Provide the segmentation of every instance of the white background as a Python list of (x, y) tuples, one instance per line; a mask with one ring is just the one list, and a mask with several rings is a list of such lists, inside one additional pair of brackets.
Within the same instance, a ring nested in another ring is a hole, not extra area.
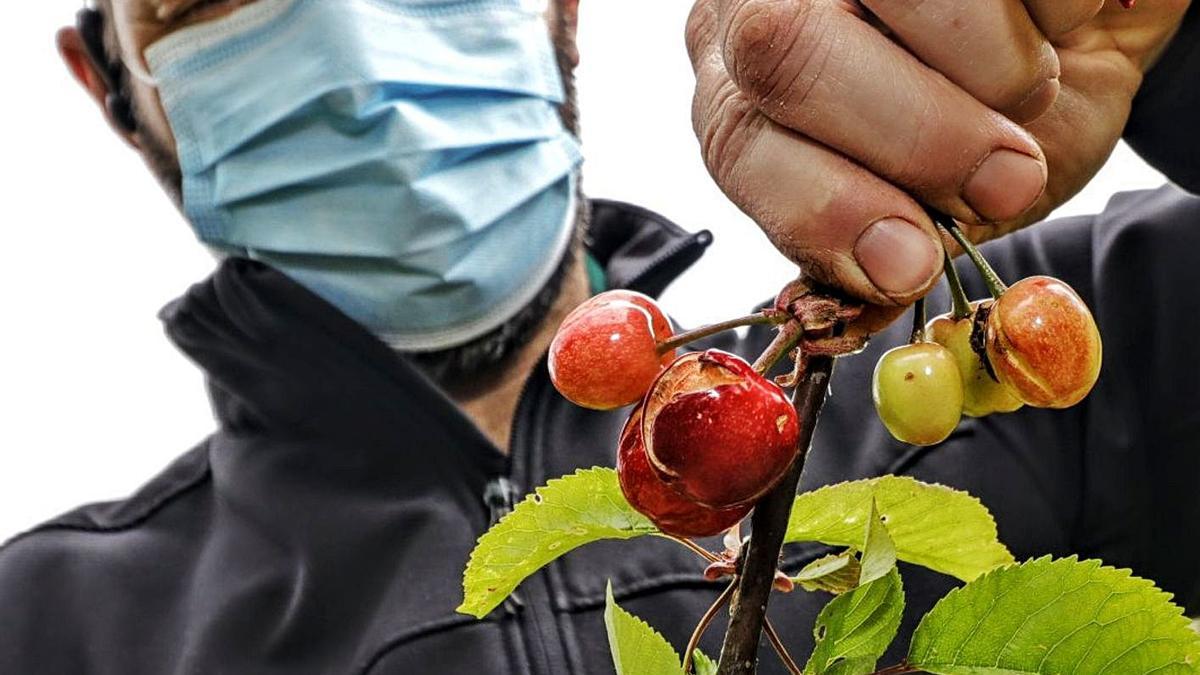
[[(162, 305), (205, 276), (213, 264), (132, 153), (118, 142), (61, 66), (53, 47), (54, 30), (70, 20), (80, 3), (69, 0), (42, 0), (23, 4), (0, 24), (0, 63), (4, 63), (5, 102), (0, 108), (0, 196), (0, 312), (0, 540), (80, 503), (124, 496), (208, 433), (213, 425), (200, 374), (164, 339), (155, 314)], [(793, 275), (793, 268), (772, 250), (752, 224), (722, 198), (702, 168), (689, 120), (692, 78), (681, 40), (689, 0), (585, 0), (582, 4), (580, 89), (588, 161), (585, 180), (590, 194), (634, 201), (663, 213), (690, 229), (713, 229), (717, 243), (708, 256), (665, 297), (666, 307), (686, 324), (729, 317), (770, 294)], [(1095, 182), (1063, 211), (1072, 213), (1095, 212), (1115, 190), (1157, 186), (1163, 180), (1123, 146)], [(730, 277), (733, 268), (754, 270), (750, 278)]]

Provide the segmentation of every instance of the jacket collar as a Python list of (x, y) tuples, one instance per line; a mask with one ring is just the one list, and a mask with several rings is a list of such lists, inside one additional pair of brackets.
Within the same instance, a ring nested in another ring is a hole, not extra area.
[[(463, 420), (463, 424), (445, 424), (446, 442), (499, 470), (505, 461), (474, 426), (464, 421), (456, 406), (412, 365), (348, 317), (274, 269), (246, 259), (232, 258), (223, 262), (214, 274), (161, 312), (168, 336), (207, 374), (215, 411), (223, 430), (239, 433), (273, 432), (336, 437), (348, 441), (365, 435), (374, 438), (382, 428), (395, 428), (400, 420)], [(707, 231), (691, 234), (651, 211), (615, 201), (595, 200), (586, 243), (590, 254), (603, 266), (610, 287), (625, 287), (656, 295), (699, 258), (712, 239)]]

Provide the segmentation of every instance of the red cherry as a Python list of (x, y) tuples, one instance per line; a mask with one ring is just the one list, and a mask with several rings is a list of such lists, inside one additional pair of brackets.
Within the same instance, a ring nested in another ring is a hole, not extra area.
[(756, 373), (744, 359), (718, 350), (685, 354), (674, 362), (655, 382), (646, 398), (643, 429), (649, 460), (659, 477), (688, 498), (712, 508), (725, 508), (753, 503), (773, 487), (784, 475), (796, 456), (800, 422), (794, 409), (779, 386)]
[(642, 436), (642, 407), (638, 406), (627, 422), (621, 436), (617, 460), (617, 469), (622, 491), (633, 508), (647, 517), (664, 533), (682, 537), (705, 537), (720, 534), (742, 520), (751, 510), (751, 506), (717, 509), (705, 507), (683, 497), (659, 479), (650, 466)]
[[(564, 326), (580, 316), (586, 314), (590, 308), (602, 306), (617, 302), (628, 302), (643, 308), (650, 314), (654, 332), (661, 338), (673, 335), (673, 330), (670, 322), (655, 300), (639, 292), (622, 289), (616, 289), (597, 294), (579, 305), (565, 318), (562, 325)], [(667, 361), (668, 363), (675, 358), (673, 354)]]
[(1098, 379), (1102, 361), (1102, 342), (1095, 320), (1086, 305), (1070, 286), (1054, 277), (1037, 276), (1024, 279), (1013, 285), (993, 304), (987, 323), (986, 352), (997, 378), (1027, 404), (1044, 408), (1065, 408), (1076, 404), (1086, 397)]
[(641, 398), (661, 371), (674, 357), (674, 351), (659, 355), (657, 345), (673, 335), (669, 322), (652, 299), (629, 291), (611, 291), (599, 295), (580, 305), (562, 323), (550, 347), (549, 368), (552, 381), (562, 395), (580, 406), (601, 410), (613, 409), (634, 403)]

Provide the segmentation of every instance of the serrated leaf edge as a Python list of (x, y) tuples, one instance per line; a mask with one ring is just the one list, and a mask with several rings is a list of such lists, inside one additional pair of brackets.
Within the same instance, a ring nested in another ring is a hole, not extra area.
[(615, 612), (619, 611), (634, 622), (640, 625), (649, 633), (666, 645), (672, 653), (682, 674), (682, 661), (678, 653), (665, 637), (644, 620), (621, 607), (616, 601), (613, 593), (611, 580), (609, 580), (606, 587), (606, 602), (604, 614), (604, 618), (611, 655), (618, 675), (625, 675), (620, 672), (620, 658), (613, 634), (612, 618)]
[[(988, 578), (1022, 566), (1044, 563), (1050, 564), (1065, 563), (1087, 565), (1093, 572), (1101, 569), (1113, 572), (1143, 585), (1145, 590), (1158, 597), (1173, 610), (1172, 616), (1163, 620), (1177, 622), (1176, 631), (1181, 633), (1189, 633), (1194, 637), (1187, 664), (1200, 673), (1200, 635), (1191, 628), (1191, 621), (1185, 614), (1183, 608), (1173, 602), (1174, 595), (1158, 587), (1153, 580), (1136, 576), (1131, 569), (1108, 566), (1098, 559), (1086, 559), (1080, 560), (1078, 555), (1073, 555), (1063, 558), (1055, 558), (1051, 555), (1045, 555), (1040, 557), (1001, 566), (987, 572), (967, 584), (984, 584)], [(948, 602), (959, 594), (968, 590), (968, 585), (963, 585), (953, 589), (940, 599), (921, 619), (912, 634), (914, 638), (919, 634), (928, 617), (944, 602)], [(1024, 671), (996, 668), (986, 672), (996, 675), (1039, 675), (1038, 671)], [(950, 664), (919, 664), (909, 652), (908, 661), (917, 667), (928, 669)], [(928, 670), (931, 674), (941, 672), (936, 670)]]
[[(465, 614), (480, 619), (485, 617), (501, 603), (503, 599), (484, 610), (477, 612), (467, 606), (470, 590), (468, 582), (472, 572), (485, 567), (479, 555), (482, 546), (494, 530), (518, 515), (518, 509), (529, 503), (540, 503), (548, 490), (552, 492), (563, 484), (574, 478), (585, 478), (591, 476), (616, 475), (615, 469), (603, 467), (577, 469), (574, 473), (548, 480), (544, 485), (538, 487), (515, 505), (511, 511), (490, 527), (476, 539), (476, 544), (468, 558), (462, 577), (463, 602), (456, 608), (456, 613)], [(624, 539), (630, 539), (642, 536), (655, 534), (658, 530), (650, 522), (639, 514), (638, 518), (643, 518), (647, 526), (645, 530)], [(574, 549), (565, 549), (560, 555), (564, 554)]]
[[(998, 551), (1003, 551), (1006, 561), (998, 564), (992, 570), (1016, 563), (1015, 558), (999, 538), (997, 525), (991, 512), (981, 500), (971, 493), (939, 483), (921, 481), (910, 476), (887, 475), (844, 482), (823, 486), (815, 490), (797, 495), (796, 500), (809, 499), (826, 492), (831, 492), (852, 487), (865, 486), (872, 489), (871, 499), (877, 498), (874, 492), (877, 486), (887, 483), (903, 484), (909, 489), (931, 488), (946, 491), (966, 500), (979, 507), (987, 517), (987, 537), (990, 543), (994, 544)], [(790, 516), (784, 544), (801, 543), (815, 540), (790, 537), (792, 521)], [(954, 558), (928, 554), (927, 558), (953, 564)], [(972, 581), (980, 577), (965, 578), (951, 574), (964, 581)], [(839, 545), (856, 546), (850, 543), (835, 542)], [(902, 555), (900, 560), (906, 560)]]

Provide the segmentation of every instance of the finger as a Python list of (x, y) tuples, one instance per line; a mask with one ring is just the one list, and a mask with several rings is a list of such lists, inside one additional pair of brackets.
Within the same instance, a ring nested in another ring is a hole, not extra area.
[(1025, 0), (1025, 4), (1031, 16), (1044, 35), (1053, 38), (1071, 32), (1091, 21), (1101, 11), (1105, 0)]
[(890, 182), (910, 190), (925, 201), (967, 222), (1000, 221), (1017, 217), (1035, 203), (1046, 185), (1046, 168), (1042, 152), (1032, 137), (1015, 123), (992, 110), (918, 60), (840, 4), (813, 0), (723, 0), (720, 15), (722, 54), (730, 77), (766, 115), (783, 125), (841, 152)]
[(783, 127), (760, 114), (729, 79), (716, 49), (706, 51), (696, 48), (703, 40), (689, 40), (696, 61), (698, 82), (693, 117), (707, 167), (727, 196), (761, 226), (773, 244), (813, 277), (871, 303), (886, 305), (906, 304), (928, 290), (940, 275), (942, 251), (940, 240), (922, 208), (906, 194), (834, 152)]
[(1039, 31), (1020, 0), (993, 0), (981, 3), (966, 3), (956, 0), (861, 0), (909, 51), (987, 106), (1019, 122), (1033, 120), (1049, 109), (1058, 93), (1059, 62), (1054, 48)]

